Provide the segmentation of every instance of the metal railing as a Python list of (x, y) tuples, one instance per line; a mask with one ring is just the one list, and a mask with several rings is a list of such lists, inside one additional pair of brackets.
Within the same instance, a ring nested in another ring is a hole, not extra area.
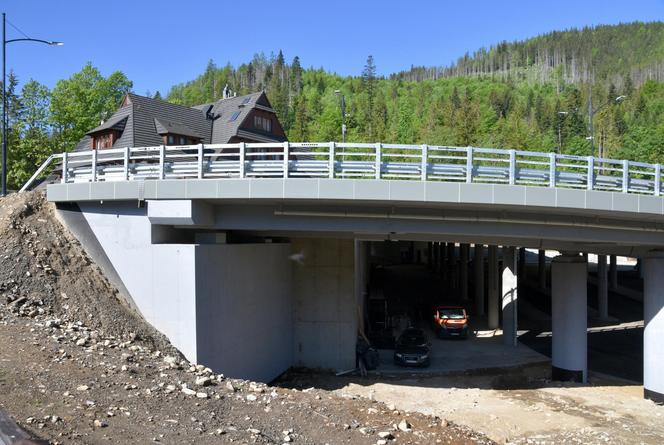
[(240, 178), (341, 178), (411, 180), (500, 184), (574, 188), (661, 196), (661, 165), (630, 161), (526, 151), (487, 148), (420, 145), (349, 143), (305, 143), (285, 142), (281, 143), (248, 143), (175, 146), (162, 146), (96, 150), (52, 155), (23, 187), (21, 191), (27, 190), (38, 177), (54, 162), (59, 162), (62, 183), (171, 179)]

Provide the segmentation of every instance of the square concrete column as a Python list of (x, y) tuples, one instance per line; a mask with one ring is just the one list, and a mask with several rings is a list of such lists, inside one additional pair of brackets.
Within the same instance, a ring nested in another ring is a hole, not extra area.
[(526, 249), (524, 248), (518, 248), (518, 274), (520, 278), (520, 279), (525, 280), (527, 275), (526, 272)]
[(490, 245), (488, 248), (488, 301), (488, 325), (489, 329), (497, 329), (499, 326), (499, 312), (498, 314), (499, 303), (498, 276), (499, 272), (498, 267), (498, 248), (494, 245)]
[(468, 287), (468, 274), (469, 252), (469, 244), (461, 244), (460, 247), (459, 277), (460, 285), (459, 284), (460, 291), (460, 295), (462, 300), (468, 300), (469, 296)]
[(597, 281), (598, 303), (599, 318), (603, 320), (607, 320), (609, 315), (608, 314), (608, 284), (607, 261), (606, 255), (598, 255), (597, 272)]
[(564, 254), (555, 258), (552, 262), (552, 278), (551, 282), (552, 298), (552, 379), (564, 381), (587, 382), (587, 263), (583, 256), (576, 254)]
[(475, 244), (474, 249), (474, 260), (473, 264), (474, 268), (474, 290), (475, 310), (475, 314), (482, 317), (485, 313), (484, 283), (484, 246), (480, 244)]
[(644, 366), (644, 397), (654, 401), (659, 404), (664, 404), (664, 348), (662, 344), (664, 340), (664, 253), (657, 253), (645, 258), (643, 262), (644, 282), (644, 350), (643, 354)]
[(503, 338), (505, 345), (517, 346), (517, 298), (518, 262), (516, 248), (512, 247), (503, 247), (502, 293), (503, 334)]
[(618, 284), (617, 263), (617, 256), (615, 255), (610, 255), (610, 267), (609, 271), (610, 289), (615, 290), (618, 288)]
[(447, 276), (449, 287), (455, 289), (456, 287), (456, 278), (454, 275), (456, 260), (456, 248), (455, 243), (447, 243)]
[(440, 253), (439, 252), (440, 258), (440, 274), (444, 282), (446, 281), (447, 275), (448, 262), (447, 253), (447, 243), (440, 243), (439, 247)]
[(546, 252), (543, 248), (538, 251), (538, 286), (540, 290), (546, 290), (547, 285), (546, 274)]

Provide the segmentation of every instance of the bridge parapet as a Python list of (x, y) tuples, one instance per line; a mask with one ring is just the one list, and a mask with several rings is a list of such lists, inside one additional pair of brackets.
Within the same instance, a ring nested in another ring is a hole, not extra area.
[(661, 196), (661, 165), (631, 161), (526, 151), (489, 148), (371, 143), (302, 142), (250, 143), (174, 146), (132, 147), (57, 154), (51, 156), (20, 191), (26, 190), (55, 162), (63, 183), (131, 181), (175, 179), (274, 178), (294, 178), (375, 179), (469, 183), (484, 183), (595, 190)]

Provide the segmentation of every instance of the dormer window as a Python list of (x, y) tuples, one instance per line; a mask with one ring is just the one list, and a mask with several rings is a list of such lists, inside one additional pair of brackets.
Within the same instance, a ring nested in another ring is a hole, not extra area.
[(105, 132), (100, 132), (92, 135), (92, 147), (95, 149), (111, 149), (117, 138), (118, 132), (112, 130)]
[(200, 143), (200, 139), (198, 138), (175, 134), (167, 134), (163, 136), (163, 140), (165, 145), (194, 145)]
[(271, 133), (272, 129), (272, 121), (270, 118), (266, 118), (261, 116), (255, 115), (254, 118), (254, 127), (265, 132)]

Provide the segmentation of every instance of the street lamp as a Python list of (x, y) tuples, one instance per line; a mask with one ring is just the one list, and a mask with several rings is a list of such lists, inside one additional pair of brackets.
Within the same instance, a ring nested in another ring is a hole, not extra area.
[(345, 97), (341, 92), (340, 90), (335, 90), (335, 95), (337, 95), (340, 99), (340, 105), (342, 121), (342, 142), (345, 143), (346, 141), (346, 114), (345, 110), (346, 106), (345, 101)]
[[(558, 148), (558, 154), (562, 154), (562, 145), (561, 128), (562, 118), (558, 118), (558, 137), (559, 141)], [(566, 111), (559, 111), (557, 112), (558, 116), (565, 117), (570, 113)]]
[(593, 122), (594, 114), (605, 107), (611, 104), (615, 103), (619, 103), (628, 97), (626, 95), (622, 95), (618, 96), (614, 99), (610, 99), (605, 103), (596, 108), (593, 109), (592, 104), (592, 89), (589, 98), (588, 110), (589, 114), (588, 121), (590, 135), (587, 139), (591, 141), (591, 153), (594, 158), (595, 154), (594, 133)]
[(21, 42), (32, 42), (41, 43), (53, 46), (62, 46), (63, 42), (34, 39), (28, 37), (6, 40), (6, 14), (2, 12), (2, 99), (2, 108), (3, 112), (2, 121), (2, 167), (1, 190), (1, 196), (6, 196), (7, 192), (7, 132), (8, 122), (6, 109), (8, 104), (6, 94), (6, 46), (8, 43)]

